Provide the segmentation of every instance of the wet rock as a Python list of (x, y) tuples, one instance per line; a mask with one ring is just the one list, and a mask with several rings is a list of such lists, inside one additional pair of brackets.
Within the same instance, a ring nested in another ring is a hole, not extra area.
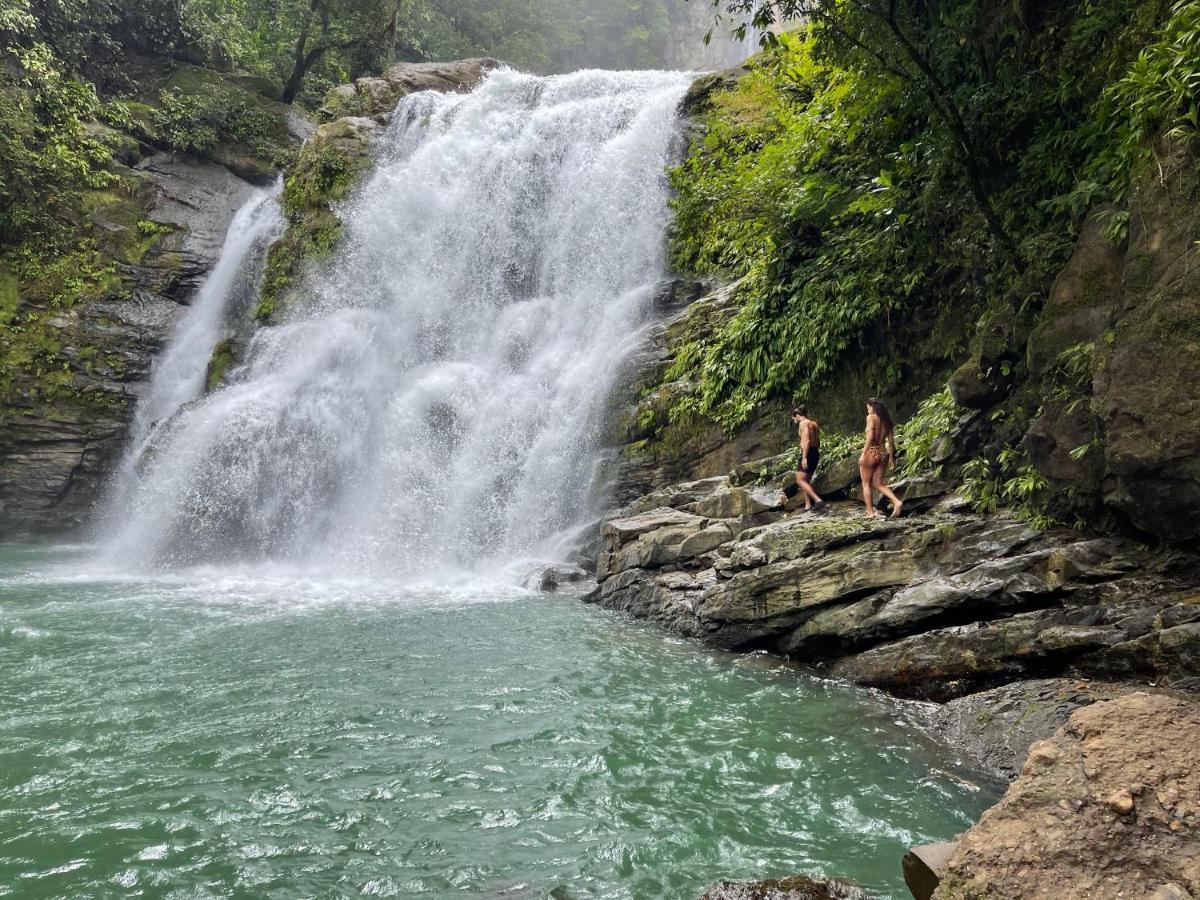
[(699, 900), (867, 900), (868, 894), (846, 881), (801, 875), (788, 878), (753, 882), (739, 882), (725, 881), (712, 885)]
[(571, 596), (585, 596), (597, 588), (595, 580), (589, 572), (577, 565), (561, 563), (544, 566), (530, 573), (523, 581), (523, 585), (528, 589)]
[(1057, 750), (1043, 739), (1051, 737), (1075, 711), (1093, 703), (1111, 700), (1132, 692), (1136, 688), (1104, 682), (1083, 681), (1072, 679), (1037, 679), (1019, 682), (952, 700), (938, 708), (934, 716), (935, 728), (943, 738), (992, 772), (1008, 780), (1015, 778), (1023, 765), (1036, 768), (1052, 765), (1058, 758)]
[(1200, 812), (1200, 773), (1193, 745), (1200, 728), (1200, 702), (1137, 692), (1078, 710), (1047, 744), (1057, 756), (1053, 766), (1029, 765), (997, 805), (985, 813), (977, 825), (960, 838), (934, 897), (938, 900), (979, 897), (1079, 900), (1106, 897), (1183, 897), (1200, 889), (1200, 848), (1196, 817)]
[[(666, 487), (652, 494), (655, 503), (675, 503), (614, 518), (601, 526), (606, 548), (598, 560), (595, 601), (727, 649), (768, 649), (823, 668), (837, 676), (916, 698), (946, 700), (1017, 680), (1069, 673), (1094, 677), (1116, 669), (1176, 681), (1200, 675), (1200, 603), (1193, 603), (1198, 576), (1194, 564), (1182, 565), (1170, 577), (1142, 547), (1110, 538), (1086, 539), (1072, 532), (1041, 533), (1018, 521), (997, 516), (983, 518), (961, 509), (940, 479), (917, 479), (905, 485), (929, 510), (897, 519), (863, 519), (853, 504), (835, 503), (814, 512), (786, 515), (769, 510), (759, 488), (735, 485), (735, 476)], [(1027, 732), (1015, 727), (1008, 757), (1021, 756), (1029, 743), (1075, 707), (1064, 699), (1044, 722), (1035, 715)]]
[(946, 867), (955, 849), (955, 844), (943, 842), (916, 847), (909, 850), (902, 859), (902, 867), (906, 884), (915, 900), (929, 900), (939, 884)]
[(326, 120), (346, 115), (377, 116), (391, 113), (401, 98), (415, 92), (429, 90), (444, 92), (466, 92), (477, 86), (487, 73), (502, 66), (498, 60), (487, 58), (474, 58), (462, 60), (441, 62), (405, 62), (394, 65), (379, 77), (361, 77), (352, 85), (342, 85), (335, 88), (327, 95), (319, 113)]

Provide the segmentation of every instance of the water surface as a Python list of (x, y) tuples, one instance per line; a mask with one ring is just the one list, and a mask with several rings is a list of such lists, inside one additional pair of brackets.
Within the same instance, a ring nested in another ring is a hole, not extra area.
[(691, 898), (712, 880), (822, 871), (850, 876), (885, 897), (906, 897), (898, 863), (906, 846), (950, 837), (968, 826), (994, 797), (989, 788), (973, 790), (949, 750), (924, 738), (919, 707), (899, 705), (872, 693), (810, 677), (760, 658), (713, 652), (571, 600), (476, 586), (411, 588), (380, 581), (322, 581), (278, 573), (192, 572), (154, 579), (79, 574), (78, 551), (0, 548), (0, 895), (18, 897), (341, 897), (345, 896)]

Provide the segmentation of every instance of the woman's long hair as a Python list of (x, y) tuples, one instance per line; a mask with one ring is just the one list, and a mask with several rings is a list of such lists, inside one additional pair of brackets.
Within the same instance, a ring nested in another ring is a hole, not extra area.
[(894, 433), (894, 420), (886, 405), (878, 399), (873, 398), (867, 401), (867, 404), (875, 414), (879, 417), (883, 430), (882, 437), (885, 438)]

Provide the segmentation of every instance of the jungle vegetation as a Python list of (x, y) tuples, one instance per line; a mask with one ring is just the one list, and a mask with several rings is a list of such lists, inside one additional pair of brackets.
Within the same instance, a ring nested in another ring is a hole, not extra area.
[[(935, 351), (952, 360), (989, 321), (1027, 322), (1037, 313), (1089, 210), (1102, 210), (1112, 240), (1121, 240), (1129, 224), (1122, 205), (1133, 171), (1152, 160), (1158, 142), (1192, 142), (1200, 125), (1200, 2), (1157, 0), (715, 0), (717, 17), (761, 32), (764, 51), (733, 90), (714, 92), (702, 117), (704, 137), (671, 176), (677, 193), (671, 247), (672, 260), (681, 271), (740, 279), (738, 311), (724, 325), (684, 347), (670, 376), (691, 387), (677, 399), (671, 418), (715, 420), (732, 431), (774, 400), (811, 397), (829, 386), (850, 359), (874, 367), (874, 384), (888, 393), (906, 378), (907, 355), (919, 342), (942, 341)], [(793, 30), (772, 33), (781, 22)]]

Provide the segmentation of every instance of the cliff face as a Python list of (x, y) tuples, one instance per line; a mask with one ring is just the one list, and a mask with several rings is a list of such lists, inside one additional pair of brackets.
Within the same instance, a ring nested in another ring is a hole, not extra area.
[(1048, 402), (1023, 439), (1034, 462), (1059, 490), (1074, 492), (1077, 504), (1089, 512), (1108, 510), (1141, 531), (1170, 542), (1191, 543), (1200, 535), (1195, 512), (1200, 506), (1200, 402), (1194, 384), (1194, 361), (1200, 353), (1200, 274), (1194, 262), (1200, 234), (1200, 178), (1194, 157), (1178, 143), (1159, 146), (1155, 170), (1142, 172), (1130, 197), (1128, 239), (1116, 245), (1106, 237), (1095, 216), (1084, 228), (1071, 261), (1057, 281), (1041, 320), (1027, 341), (1026, 354), (1031, 380), (1051, 381), (1064, 354), (1086, 357), (1078, 397)]
[[(72, 529), (85, 523), (120, 452), (136, 399), (148, 381), (154, 356), (170, 336), (173, 325), (218, 256), (232, 215), (251, 193), (252, 185), (215, 163), (156, 152), (123, 172), (125, 193), (97, 197), (91, 225), (102, 233), (120, 276), (107, 290), (52, 315), (46, 323), (54, 348), (53, 358), (66, 377), (62, 389), (47, 396), (16, 390), (0, 411), (0, 536), (19, 536)], [(121, 244), (136, 234), (140, 222), (154, 223), (148, 246), (122, 251)]]
[[(146, 58), (129, 63), (137, 75), (138, 97), (109, 106), (114, 124), (90, 123), (95, 136), (113, 150), (102, 187), (82, 192), (70, 241), (60, 250), (29, 262), (0, 259), (0, 524), (0, 538), (73, 530), (86, 523), (120, 450), (138, 397), (146, 386), (155, 354), (167, 341), (178, 318), (219, 256), (233, 213), (248, 199), (255, 186), (271, 182), (289, 144), (299, 140), (307, 126), (295, 112), (256, 91), (272, 89), (246, 76), (218, 72), (170, 60)], [(237, 138), (223, 132), (218, 119), (224, 114), (238, 119)], [(187, 117), (198, 109), (214, 121), (200, 124)]]

